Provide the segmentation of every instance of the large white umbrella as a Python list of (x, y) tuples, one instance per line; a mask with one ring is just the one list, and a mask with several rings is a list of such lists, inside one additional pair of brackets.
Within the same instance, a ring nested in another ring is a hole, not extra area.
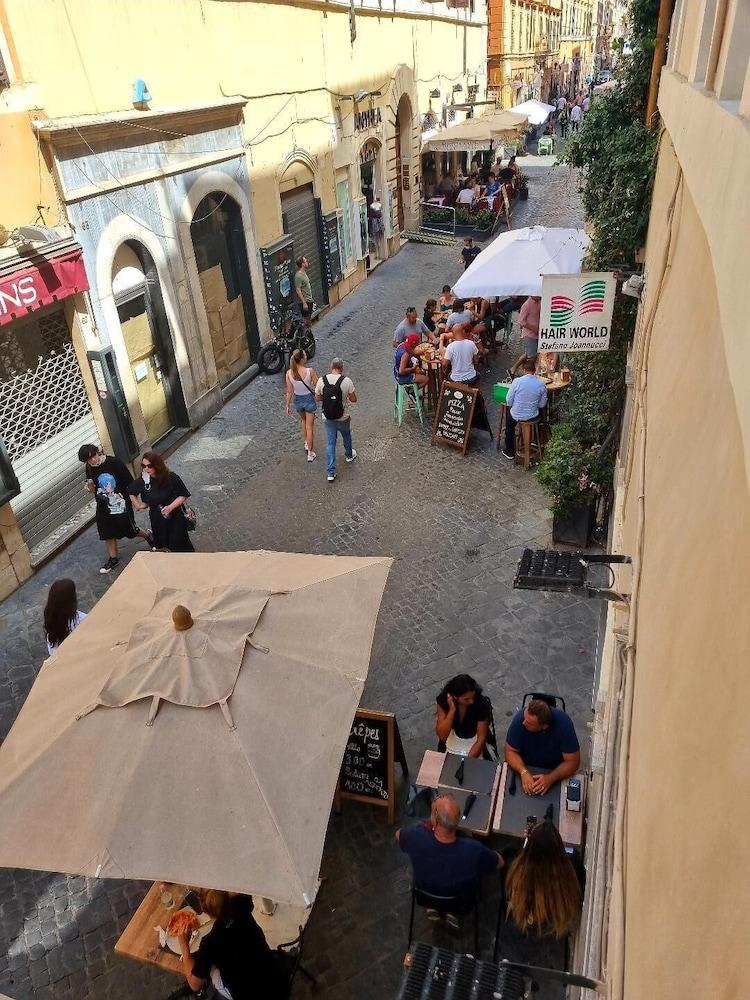
[[(346, 743), (367, 674), (376, 619), (391, 559), (252, 552), (177, 554), (139, 553), (83, 622), (46, 662), (0, 752), (0, 865), (117, 878), (154, 879), (245, 892), (304, 907), (314, 898), (333, 796)], [(176, 604), (189, 609), (194, 625), (178, 631), (172, 619)]]
[(535, 126), (544, 124), (555, 109), (555, 106), (533, 99), (514, 106), (511, 112), (527, 115), (529, 123)]
[(470, 266), (453, 286), (454, 293), (461, 298), (476, 296), (488, 297), (519, 295), (542, 295), (542, 275), (571, 274), (580, 272), (582, 261), (590, 242), (586, 233), (580, 229), (534, 226), (506, 232), (498, 237), (478, 255)]

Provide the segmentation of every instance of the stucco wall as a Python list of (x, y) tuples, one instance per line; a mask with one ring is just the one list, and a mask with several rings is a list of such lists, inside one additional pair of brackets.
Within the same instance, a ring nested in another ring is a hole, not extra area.
[(0, 104), (0, 222), (9, 232), (18, 226), (30, 224), (37, 221), (38, 205), (43, 205), (42, 218), (48, 225), (57, 225), (65, 220), (60, 218), (52, 178), (37, 144), (30, 122), (31, 115), (27, 111), (15, 112), (6, 111)]
[[(750, 931), (747, 830), (750, 813), (746, 774), (750, 765), (750, 741), (745, 707), (750, 699), (750, 630), (747, 624), (747, 567), (750, 554), (750, 509), (741, 429), (726, 348), (728, 340), (717, 296), (716, 264), (692, 193), (685, 181), (677, 188), (679, 166), (669, 135), (663, 137), (648, 240), (647, 295), (642, 311), (641, 348), (650, 311), (657, 307), (648, 357), (646, 477), (640, 483), (637, 457), (643, 431), (642, 420), (633, 428), (628, 447), (634, 458), (616, 549), (633, 554), (637, 543), (638, 495), (645, 493), (645, 527), (638, 625), (626, 825), (615, 833), (626, 838), (625, 897), (626, 915), (624, 996), (682, 1000), (687, 997), (737, 998), (748, 995), (748, 972), (743, 970)], [(672, 249), (664, 284), (658, 288), (670, 232), (668, 210), (673, 198)], [(725, 224), (732, 225), (733, 202), (724, 202)], [(627, 471), (629, 454), (621, 456)]]

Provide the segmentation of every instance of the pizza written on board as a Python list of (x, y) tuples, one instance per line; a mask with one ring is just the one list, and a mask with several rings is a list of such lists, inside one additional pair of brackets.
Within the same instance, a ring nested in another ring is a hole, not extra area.
[(182, 909), (173, 914), (168, 923), (166, 930), (169, 936), (178, 937), (184, 935), (189, 938), (200, 926), (200, 921), (194, 912), (189, 909)]

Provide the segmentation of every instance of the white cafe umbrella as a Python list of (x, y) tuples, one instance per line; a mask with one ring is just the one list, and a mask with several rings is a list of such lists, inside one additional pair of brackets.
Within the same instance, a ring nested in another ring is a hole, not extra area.
[(580, 229), (535, 226), (504, 232), (479, 254), (453, 287), (454, 294), (462, 298), (477, 296), (490, 297), (516, 295), (542, 295), (542, 275), (579, 273), (590, 241), (586, 233)]
[(555, 107), (547, 103), (532, 99), (512, 107), (512, 112), (527, 115), (529, 123), (535, 126), (544, 124), (555, 109)]

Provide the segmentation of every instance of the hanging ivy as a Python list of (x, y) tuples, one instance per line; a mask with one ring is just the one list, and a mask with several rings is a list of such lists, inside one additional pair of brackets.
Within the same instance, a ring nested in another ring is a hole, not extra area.
[[(660, 0), (631, 0), (629, 39), (633, 55), (621, 55), (615, 75), (617, 86), (592, 102), (579, 130), (571, 137), (560, 161), (578, 169), (583, 207), (592, 239), (584, 266), (589, 270), (633, 269), (638, 251), (645, 245), (656, 162), (658, 132), (644, 123)], [(550, 495), (552, 512), (567, 517), (575, 507), (610, 493), (616, 453), (619, 422), (625, 395), (625, 367), (628, 345), (633, 337), (638, 301), (616, 295), (609, 351), (566, 355), (565, 363), (573, 372), (571, 385), (560, 402), (560, 420), (554, 427), (536, 478)]]

